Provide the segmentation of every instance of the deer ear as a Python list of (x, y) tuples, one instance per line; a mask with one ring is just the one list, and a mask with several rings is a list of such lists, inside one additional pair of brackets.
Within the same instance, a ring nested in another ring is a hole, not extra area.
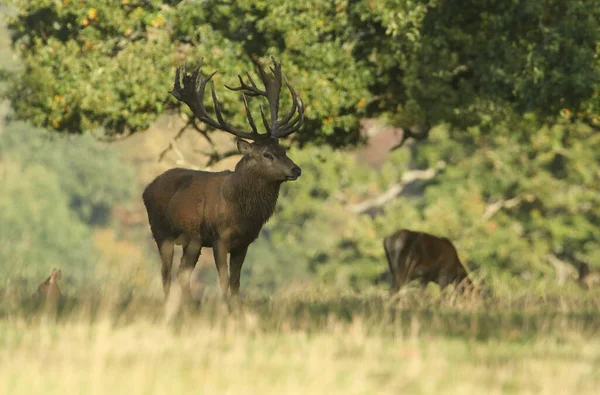
[(244, 155), (245, 155), (251, 152), (252, 151), (252, 147), (251, 143), (241, 139), (238, 139), (237, 142), (237, 147), (240, 153)]

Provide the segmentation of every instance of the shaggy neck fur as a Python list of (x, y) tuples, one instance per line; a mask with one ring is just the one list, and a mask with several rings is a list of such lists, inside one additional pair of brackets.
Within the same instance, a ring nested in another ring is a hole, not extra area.
[(227, 200), (236, 206), (236, 210), (240, 218), (244, 218), (247, 227), (259, 230), (268, 220), (273, 214), (277, 201), (282, 181), (275, 181), (266, 179), (263, 175), (253, 169), (254, 168), (244, 166), (244, 162), (248, 159), (245, 156), (237, 165), (235, 171), (231, 176), (228, 190), (226, 193)]

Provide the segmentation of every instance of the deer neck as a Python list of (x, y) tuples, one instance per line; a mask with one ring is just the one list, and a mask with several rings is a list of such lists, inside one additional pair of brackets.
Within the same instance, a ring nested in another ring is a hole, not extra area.
[(280, 187), (282, 182), (269, 180), (257, 172), (243, 166), (237, 166), (235, 171), (231, 175), (230, 182), (226, 185), (224, 193), (226, 198), (235, 208), (239, 216), (246, 219), (249, 226), (260, 228), (270, 218), (274, 211), (279, 194)]

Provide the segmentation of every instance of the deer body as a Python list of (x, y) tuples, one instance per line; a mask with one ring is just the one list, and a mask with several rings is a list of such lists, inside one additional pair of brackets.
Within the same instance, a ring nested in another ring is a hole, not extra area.
[[(160, 253), (162, 264), (161, 272), (165, 297), (169, 296), (174, 245), (182, 245), (183, 254), (177, 277), (182, 289), (184, 298), (190, 298), (190, 277), (203, 247), (212, 247), (219, 278), (222, 295), (227, 296), (229, 288), (234, 296), (239, 294), (240, 274), (248, 247), (258, 236), (262, 227), (274, 213), (281, 184), (286, 181), (296, 180), (302, 171), (286, 154), (285, 148), (280, 145), (277, 139), (291, 134), (300, 127), (303, 117), (303, 104), (297, 97), (292, 87), (287, 84), (293, 99), (292, 109), (283, 120), (278, 120), (279, 91), (281, 87), (282, 77), (279, 63), (272, 70), (275, 77), (268, 77), (259, 64), (259, 69), (266, 91), (259, 90), (249, 76), (252, 85), (246, 85), (240, 76), (241, 87), (231, 90), (241, 90), (247, 116), (253, 132), (243, 132), (228, 125), (222, 118), (219, 103), (212, 84), (212, 94), (218, 121), (208, 115), (201, 100), (205, 86), (212, 76), (205, 78), (199, 75), (199, 69), (190, 75), (183, 70), (183, 88), (180, 83), (179, 68), (176, 75), (175, 86), (171, 92), (177, 99), (186, 103), (198, 118), (210, 125), (243, 138), (252, 139), (253, 144), (239, 138), (236, 145), (243, 156), (236, 166), (235, 171), (209, 172), (178, 168), (168, 170), (159, 176), (146, 187), (142, 196), (147, 212), (152, 233)], [(266, 96), (271, 108), (271, 122), (267, 121), (261, 107), (263, 122), (269, 134), (258, 134), (246, 101), (246, 96)], [(227, 260), (230, 254), (229, 274)], [(297, 109), (298, 116), (291, 120)]]
[(53, 269), (50, 275), (43, 283), (39, 285), (37, 292), (40, 296), (44, 298), (48, 303), (56, 303), (62, 296), (58, 283), (60, 279), (62, 274), (60, 270)]
[(431, 282), (437, 283), (442, 289), (452, 283), (459, 284), (464, 281), (464, 284), (468, 286), (472, 285), (466, 270), (460, 261), (456, 250), (451, 241), (444, 237), (439, 237), (423, 232), (417, 232), (406, 229), (401, 229), (384, 238), (384, 247), (392, 280), (393, 290), (397, 291), (406, 284), (419, 278), (424, 286)]
[(280, 182), (260, 182), (250, 183), (245, 180), (243, 171), (214, 173), (177, 168), (167, 171), (155, 179), (146, 189), (143, 198), (147, 207), (166, 207), (167, 211), (163, 213), (159, 211), (150, 219), (154, 235), (162, 240), (173, 240), (176, 245), (186, 245), (192, 240), (200, 240), (202, 247), (214, 247), (218, 240), (234, 249), (250, 243), (256, 239), (263, 225), (273, 213), (279, 192)]

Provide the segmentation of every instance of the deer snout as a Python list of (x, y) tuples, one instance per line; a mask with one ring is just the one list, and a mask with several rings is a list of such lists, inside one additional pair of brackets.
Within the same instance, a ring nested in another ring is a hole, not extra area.
[(299, 166), (295, 165), (291, 168), (290, 173), (291, 174), (287, 176), (287, 179), (290, 180), (295, 180), (300, 177), (301, 173), (301, 169)]

